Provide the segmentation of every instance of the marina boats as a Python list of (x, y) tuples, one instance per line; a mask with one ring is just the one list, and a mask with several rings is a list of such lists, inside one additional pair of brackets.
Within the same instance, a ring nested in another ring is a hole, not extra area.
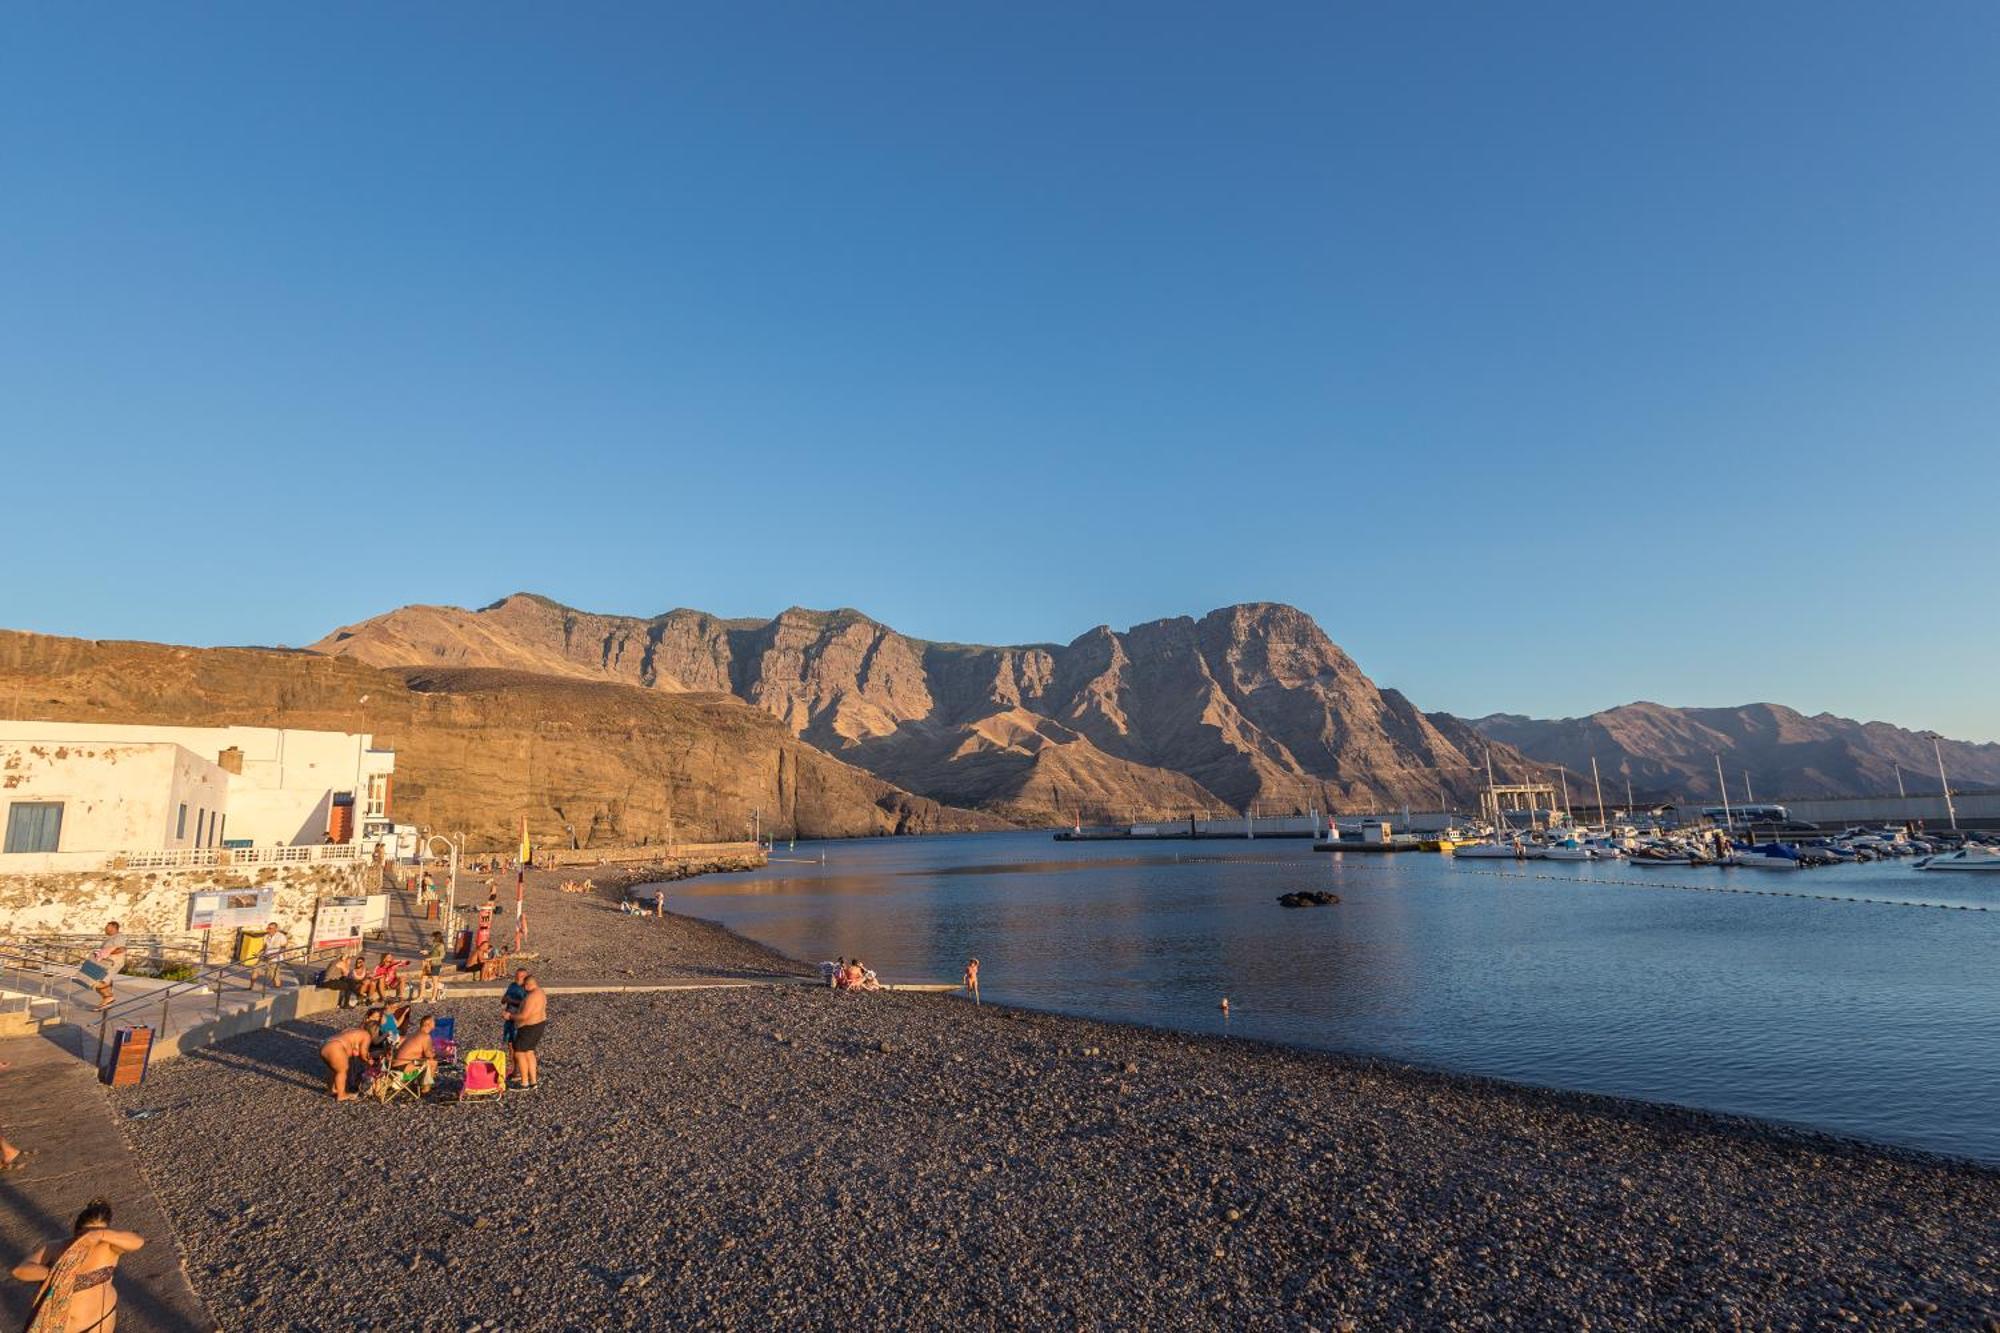
[(1919, 859), (1912, 868), (1925, 871), (2000, 872), (2000, 850), (1980, 844), (1969, 844), (1958, 851), (1937, 854)]

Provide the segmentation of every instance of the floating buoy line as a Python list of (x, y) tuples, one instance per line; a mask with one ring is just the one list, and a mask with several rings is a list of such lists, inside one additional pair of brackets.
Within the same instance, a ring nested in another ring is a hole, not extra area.
[[(1652, 879), (1590, 878), (1529, 872), (1512, 872), (1455, 865), (1453, 873), (1522, 880), (1535, 880), (1589, 887), (1602, 885), (1674, 890), (1686, 892), (1728, 894), (1927, 909), (1944, 911), (1987, 912), (1992, 909), (1985, 905), (1951, 904), (1742, 887), (1718, 884), (1698, 885)], [(1389, 869), (1373, 862), (1364, 862), (1369, 869)], [(1342, 869), (1354, 868), (1343, 862), (1335, 862)]]

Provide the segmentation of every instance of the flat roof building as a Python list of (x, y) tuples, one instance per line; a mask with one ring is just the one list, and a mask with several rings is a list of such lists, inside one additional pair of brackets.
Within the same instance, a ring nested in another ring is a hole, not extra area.
[(82, 853), (147, 853), (354, 843), (366, 828), (388, 824), (394, 751), (375, 748), (371, 735), (261, 727), (198, 727), (0, 720), (0, 803), (6, 841), (0, 845), (0, 869), (29, 869), (25, 859)]

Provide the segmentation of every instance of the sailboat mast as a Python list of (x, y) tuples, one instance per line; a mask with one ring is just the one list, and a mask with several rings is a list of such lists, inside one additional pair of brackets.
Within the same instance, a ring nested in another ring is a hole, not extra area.
[(1722, 798), (1725, 814), (1725, 826), (1733, 826), (1733, 818), (1730, 811), (1727, 789), (1719, 752), (1715, 756), (1719, 785), (1722, 791)]
[(1591, 757), (1591, 766), (1596, 799), (1598, 818), (1600, 825), (1608, 826), (1608, 821), (1605, 810), (1597, 762), (1593, 753)]

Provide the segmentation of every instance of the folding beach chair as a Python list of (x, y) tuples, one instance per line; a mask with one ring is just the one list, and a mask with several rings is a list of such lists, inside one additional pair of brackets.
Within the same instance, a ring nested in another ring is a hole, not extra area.
[(370, 1090), (372, 1095), (383, 1104), (403, 1100), (421, 1103), (425, 1089), (426, 1068), (420, 1064), (403, 1070), (384, 1070), (378, 1073)]
[(480, 1097), (504, 1097), (508, 1059), (506, 1051), (495, 1049), (481, 1049), (467, 1052), (464, 1058), (465, 1070), (460, 1095), (461, 1101)]
[(440, 1065), (446, 1067), (457, 1066), (459, 1053), (455, 1035), (455, 1016), (440, 1015), (435, 1017), (432, 1039), (432, 1046)]

